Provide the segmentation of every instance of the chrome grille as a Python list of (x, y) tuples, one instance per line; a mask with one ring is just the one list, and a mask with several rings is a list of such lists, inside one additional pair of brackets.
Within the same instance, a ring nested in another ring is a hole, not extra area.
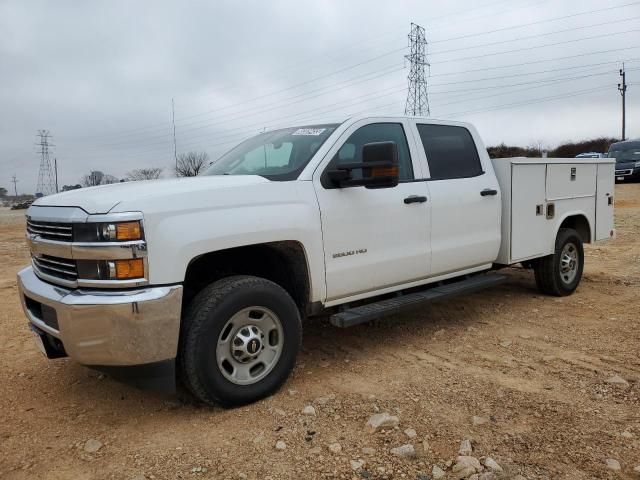
[(615, 171), (615, 175), (631, 175), (633, 170), (631, 169), (626, 169), (624, 170), (617, 170)]
[(70, 242), (72, 241), (73, 233), (72, 224), (70, 223), (47, 222), (37, 221), (27, 218), (27, 231), (32, 234), (38, 235), (42, 238), (53, 240)]
[(35, 268), (44, 274), (70, 281), (76, 281), (78, 276), (76, 262), (75, 260), (61, 258), (48, 255), (32, 255), (32, 261)]

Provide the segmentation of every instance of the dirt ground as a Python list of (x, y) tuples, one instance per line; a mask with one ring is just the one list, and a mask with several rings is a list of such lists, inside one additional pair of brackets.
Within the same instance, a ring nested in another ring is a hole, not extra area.
[[(576, 294), (563, 299), (538, 295), (531, 272), (516, 268), (505, 270), (511, 280), (505, 285), (456, 300), (433, 304), (415, 312), (346, 330), (335, 329), (324, 322), (307, 323), (304, 344), (295, 372), (279, 393), (262, 402), (232, 410), (203, 407), (171, 397), (137, 391), (67, 360), (46, 361), (35, 347), (18, 302), (15, 274), (29, 259), (23, 238), (24, 212), (0, 211), (0, 458), (0, 479), (226, 479), (351, 478), (430, 479), (433, 465), (446, 469), (447, 461), (455, 460), (461, 440), (470, 438), (476, 457), (490, 456), (505, 469), (501, 478), (640, 478), (633, 469), (640, 464), (640, 202), (640, 184), (616, 186), (616, 240), (588, 247), (584, 278)], [(365, 427), (369, 417), (378, 411), (400, 416), (399, 428), (370, 434)], [(418, 456), (408, 459), (390, 455), (390, 448), (412, 443)], [(606, 459), (618, 460), (622, 468), (616, 472), (607, 468)], [(304, 406), (315, 406), (316, 416), (301, 415)], [(625, 385), (606, 382), (615, 375), (627, 380)], [(335, 454), (327, 447), (339, 442), (341, 450)], [(417, 431), (414, 439), (403, 432), (408, 427)], [(284, 451), (274, 448), (279, 439), (286, 443)]]

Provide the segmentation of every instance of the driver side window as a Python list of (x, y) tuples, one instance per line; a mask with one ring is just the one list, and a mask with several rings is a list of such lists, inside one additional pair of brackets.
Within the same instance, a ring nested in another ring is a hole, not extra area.
[[(399, 165), (399, 181), (414, 180), (414, 175), (410, 153), (404, 130), (402, 125), (397, 123), (377, 123), (364, 126), (355, 131), (345, 142), (328, 165), (327, 170), (334, 168), (341, 164), (362, 162), (362, 149), (365, 144), (375, 142), (393, 141), (397, 144)], [(362, 171), (357, 169), (352, 171), (352, 175), (354, 179), (359, 179), (362, 175)]]

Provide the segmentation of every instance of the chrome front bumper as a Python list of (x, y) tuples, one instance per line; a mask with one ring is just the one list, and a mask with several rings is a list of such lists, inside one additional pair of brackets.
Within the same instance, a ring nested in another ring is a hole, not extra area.
[(126, 366), (147, 364), (173, 359), (177, 356), (182, 297), (182, 285), (137, 288), (132, 290), (92, 290), (70, 289), (45, 282), (36, 276), (31, 266), (18, 272), (18, 284), (22, 306), (29, 321), (36, 329), (47, 333), (61, 341), (67, 354), (81, 364), (100, 366)]

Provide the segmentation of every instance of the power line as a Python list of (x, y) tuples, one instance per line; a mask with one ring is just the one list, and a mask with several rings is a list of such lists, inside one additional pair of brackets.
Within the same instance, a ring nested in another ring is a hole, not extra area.
[(477, 48), (515, 42), (516, 41), (526, 40), (536, 38), (545, 37), (545, 36), (592, 28), (614, 24), (627, 22), (640, 19), (640, 16), (630, 17), (631, 18), (618, 19), (611, 21), (575, 27), (532, 35), (497, 41), (481, 44), (477, 44), (469, 46), (452, 49), (433, 52), (429, 55), (438, 55)]
[[(382, 95), (375, 95), (371, 93), (365, 94), (354, 98), (313, 109), (306, 109), (302, 112), (285, 116), (278, 119), (272, 119), (267, 121), (261, 120), (249, 125), (244, 125), (240, 127), (229, 130), (224, 136), (216, 135), (212, 136), (209, 132), (205, 132), (199, 135), (191, 136), (190, 139), (194, 140), (199, 137), (204, 137), (204, 140), (198, 140), (184, 143), (186, 146), (201, 145), (213, 141), (221, 140), (227, 138), (236, 138), (248, 134), (256, 129), (247, 130), (252, 126), (258, 128), (270, 123), (270, 122), (289, 121), (290, 126), (291, 120), (301, 115), (305, 115), (322, 110), (319, 114), (324, 114), (374, 100), (378, 98), (395, 94), (407, 90), (405, 89), (391, 91)], [(579, 76), (557, 77), (549, 79), (530, 81), (532, 82), (523, 82), (492, 87), (479, 87), (475, 89), (467, 89), (463, 91), (469, 93), (471, 92), (491, 88), (510, 88), (518, 86), (533, 84), (540, 84), (544, 86), (551, 83), (567, 81), (609, 74), (610, 71)], [(515, 91), (510, 90), (482, 97), (477, 97), (474, 99), (480, 99), (509, 94), (519, 91), (528, 91), (530, 88)], [(141, 145), (136, 146), (151, 147), (155, 145), (167, 145), (166, 141)], [(137, 152), (138, 155), (144, 155), (158, 150), (154, 148), (143, 152)], [(462, 102), (459, 100), (438, 105), (440, 107)], [(541, 72), (556, 71), (562, 69), (548, 69)], [(391, 90), (397, 87), (392, 87), (385, 90)], [(336, 108), (326, 109), (334, 106), (339, 106)], [(531, 75), (540, 72), (530, 72)], [(454, 93), (462, 92), (462, 90), (458, 90)], [(354, 103), (353, 100), (361, 100)], [(608, 64), (612, 62), (602, 62)]]
[[(516, 64), (497, 66), (493, 67), (469, 70), (465, 71), (431, 75), (434, 77), (449, 75), (456, 75), (464, 73), (468, 73), (489, 70), (497, 68), (506, 68), (514, 66), (520, 66), (572, 58), (576, 58), (584, 56), (591, 55), (635, 48), (639, 46), (632, 46), (619, 49), (614, 49), (570, 56), (561, 57), (520, 63)], [(359, 83), (365, 82), (401, 70), (401, 68), (396, 69), (394, 68), (369, 78), (365, 79), (360, 82), (350, 82), (349, 80), (340, 82), (333, 85), (343, 85), (343, 88)], [(274, 104), (274, 108), (264, 109), (260, 110), (257, 112), (253, 111), (247, 115), (242, 115), (238, 117), (232, 118), (229, 120), (236, 120), (248, 116), (252, 116), (256, 113), (262, 113), (274, 109), (283, 108), (282, 101), (277, 101), (266, 105), (269, 106)], [(337, 89), (326, 89), (329, 87), (323, 87), (307, 93), (298, 94), (285, 100), (289, 100), (294, 98), (307, 97), (309, 93), (326, 90), (322, 95), (332, 93)], [(216, 124), (223, 123), (222, 121), (205, 123), (196, 129), (205, 128)], [(121, 142), (116, 142), (116, 145), (120, 143), (125, 144), (129, 142), (126, 139)], [(165, 138), (168, 132), (159, 137), (157, 136), (153, 138)], [(202, 122), (198, 121), (186, 125), (196, 125)], [(137, 134), (132, 132), (129, 134), (124, 136), (136, 135)], [(321, 95), (315, 95), (307, 98), (314, 98)], [(219, 111), (232, 106), (228, 106), (216, 111)], [(104, 145), (107, 146), (114, 145), (114, 143)], [(371, 75), (369, 72), (363, 76)], [(476, 57), (467, 57), (471, 59)], [(570, 67), (574, 69), (579, 67)], [(468, 82), (474, 80), (466, 80)], [(297, 104), (301, 102), (293, 102)], [(228, 119), (223, 122), (226, 123)], [(232, 112), (230, 115), (234, 115)], [(220, 118), (219, 114), (217, 118)], [(135, 141), (134, 139), (129, 141)]]
[(611, 86), (609, 84), (593, 88), (574, 92), (567, 94), (558, 95), (543, 97), (527, 101), (511, 103), (495, 106), (488, 109), (480, 109), (454, 113), (445, 115), (445, 118), (447, 118), (478, 113), (482, 113), (518, 106), (524, 106), (532, 104), (541, 103), (551, 100), (572, 97), (605, 90)]
[(551, 62), (561, 60), (571, 59), (601, 54), (633, 49), (640, 48), (640, 45), (635, 45), (613, 49), (603, 50), (567, 56), (550, 58), (505, 65), (499, 65), (455, 72), (430, 74), (431, 78), (435, 77), (457, 75), (469, 73), (474, 73), (482, 71), (516, 67), (525, 66), (534, 64)]
[[(196, 125), (200, 126), (184, 129), (179, 125), (181, 132), (187, 132), (199, 130), (216, 125), (225, 124), (229, 122), (248, 117), (253, 117), (258, 114), (282, 108), (307, 101), (310, 99), (315, 98), (335, 92), (354, 85), (368, 82), (405, 69), (404, 66), (383, 70), (382, 73), (372, 72), (377, 74), (372, 77), (370, 72), (364, 75), (370, 77), (361, 80), (355, 81), (348, 80), (332, 85), (341, 87), (331, 89), (330, 86), (324, 87), (302, 94), (298, 94), (291, 97), (264, 105), (261, 109), (242, 110), (223, 115), (216, 115), (215, 121), (205, 120), (190, 123), (186, 126)], [(100, 145), (103, 146), (109, 146), (126, 145), (132, 142), (138, 142), (134, 139), (130, 139)], [(167, 133), (160, 135), (155, 135), (146, 139), (148, 140), (166, 138)], [(302, 98), (293, 102), (283, 103), (283, 101), (288, 101), (298, 98)], [(317, 92), (322, 92), (315, 95), (308, 95)], [(353, 78), (359, 78), (363, 76), (361, 75)]]
[(438, 64), (456, 62), (468, 60), (473, 60), (492, 56), (525, 51), (529, 50), (561, 45), (582, 41), (625, 34), (640, 32), (640, 29), (634, 29), (621, 32), (608, 33), (564, 41), (532, 46), (509, 50), (478, 55), (445, 60), (438, 62)]
[(509, 26), (477, 33), (463, 35), (455, 37), (451, 37), (444, 39), (432, 41), (429, 43), (434, 44), (450, 41), (471, 38), (477, 36), (484, 35), (531, 26), (565, 19), (569, 18), (612, 10), (640, 4), (640, 2), (632, 2), (626, 4), (586, 11), (553, 18), (549, 19), (545, 19), (527, 23)]
[[(573, 17), (612, 10), (626, 7), (638, 4), (639, 2), (632, 2), (625, 4), (619, 5), (562, 16), (549, 19), (545, 19), (533, 22), (482, 32), (444, 39), (433, 41), (430, 43), (439, 43), (493, 33), (507, 30), (556, 21)], [(167, 123), (163, 122), (157, 124), (113, 132), (118, 133), (122, 132), (131, 134), (135, 131), (143, 131), (152, 128), (154, 129), (171, 127)], [(200, 116), (219, 111), (219, 110), (210, 111), (178, 118), (179, 121)], [(346, 69), (355, 68), (363, 63), (359, 63), (346, 67)], [(244, 103), (264, 97), (261, 96), (241, 102)], [(312, 79), (304, 83), (316, 81), (325, 76)], [(488, 4), (489, 6), (506, 2), (500, 1)], [(345, 70), (345, 69), (327, 74), (330, 76)], [(281, 91), (273, 92), (265, 95), (270, 96), (280, 92)], [(234, 104), (222, 108), (231, 108), (239, 104)], [(364, 62), (372, 61), (381, 57), (375, 57)], [(453, 14), (447, 14), (437, 18), (443, 18)], [(391, 51), (383, 55), (389, 55), (397, 51)], [(295, 88), (303, 84), (298, 84), (289, 88)], [(96, 136), (88, 136), (84, 138), (91, 138)], [(483, 8), (481, 6), (470, 9)], [(355, 43), (362, 43), (363, 40)], [(308, 63), (308, 60), (302, 63)]]

